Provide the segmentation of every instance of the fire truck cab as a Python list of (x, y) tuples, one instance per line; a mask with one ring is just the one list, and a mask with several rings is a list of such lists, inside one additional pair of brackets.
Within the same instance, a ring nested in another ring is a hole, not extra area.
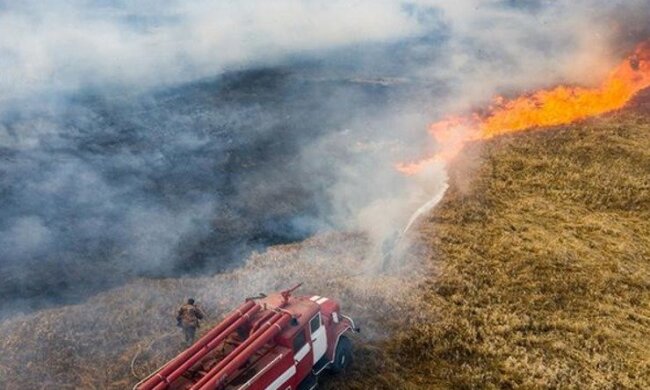
[(352, 361), (352, 345), (345, 333), (351, 331), (359, 331), (350, 317), (341, 314), (339, 302), (329, 298), (318, 296), (292, 296), (292, 292), (301, 285), (285, 291), (248, 300), (186, 350), (135, 386), (134, 390), (170, 389), (175, 390), (242, 389), (258, 390), (265, 389), (298, 390), (315, 389), (318, 375), (326, 369), (335, 372), (345, 369)]

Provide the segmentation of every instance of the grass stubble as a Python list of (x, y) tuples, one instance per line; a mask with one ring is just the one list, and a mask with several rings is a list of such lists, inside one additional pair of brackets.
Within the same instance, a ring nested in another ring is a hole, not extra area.
[(569, 126), (502, 137), (486, 143), (469, 145), (452, 170), (450, 190), (434, 211), (419, 226), (417, 240), (432, 249), (430, 260), (438, 274), (420, 284), (417, 308), (418, 319), (406, 321), (390, 338), (373, 346), (373, 359), (356, 367), (351, 379), (340, 379), (340, 386), (351, 388), (596, 388), (601, 389), (650, 388), (650, 115), (627, 111)]

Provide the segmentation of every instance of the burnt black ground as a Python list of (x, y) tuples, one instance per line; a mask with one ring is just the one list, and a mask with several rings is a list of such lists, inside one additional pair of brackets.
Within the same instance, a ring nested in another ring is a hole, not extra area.
[(350, 145), (373, 131), (372, 125), (349, 128), (348, 124), (360, 118), (378, 117), (404, 95), (431, 87), (406, 83), (392, 83), (324, 76), (318, 64), (306, 64), (289, 68), (275, 68), (226, 73), (222, 77), (147, 93), (83, 92), (41, 104), (25, 103), (24, 107), (3, 109), (1, 126), (21, 141), (0, 151), (0, 229), (3, 233), (0, 275), (0, 312), (25, 311), (55, 304), (75, 302), (137, 276), (158, 277), (211, 273), (233, 267), (253, 249), (302, 239), (329, 226), (327, 188), (335, 179), (332, 164), (345, 164), (346, 150), (321, 151), (329, 160), (312, 161), (302, 152), (324, 137), (348, 137)]

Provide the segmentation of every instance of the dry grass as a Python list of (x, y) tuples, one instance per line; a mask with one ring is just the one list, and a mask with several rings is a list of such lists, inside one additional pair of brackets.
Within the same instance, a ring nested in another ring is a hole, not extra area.
[(331, 385), (352, 388), (650, 388), (650, 117), (629, 112), (572, 126), (504, 138), (468, 148), (453, 173), (451, 187), (442, 203), (419, 229), (420, 239), (436, 250), (431, 262), (440, 265), (440, 276), (421, 285), (420, 313), (426, 313), (426, 321), (408, 320), (392, 340), (373, 346), (368, 361), (349, 377)]
[(451, 176), (451, 188), (438, 208), (420, 226), (417, 239), (434, 252), (425, 252), (426, 265), (410, 257), (402, 263), (404, 268), (383, 276), (366, 271), (373, 263), (363, 236), (336, 233), (311, 239), (299, 245), (278, 246), (251, 258), (245, 266), (231, 273), (198, 279), (142, 280), (89, 299), (86, 303), (17, 317), (0, 323), (0, 389), (124, 389), (180, 350), (180, 334), (174, 326), (174, 307), (189, 295), (197, 296), (215, 323), (219, 315), (240, 302), (242, 294), (286, 287), (297, 280), (308, 283), (303, 292), (338, 297), (364, 327), (363, 337), (356, 341), (355, 366), (343, 376), (325, 378), (323, 387), (356, 389), (387, 388), (650, 388), (650, 117), (630, 112), (573, 126), (503, 138), (468, 148)]
[[(0, 389), (126, 389), (182, 350), (181, 333), (175, 326), (175, 308), (189, 296), (194, 296), (210, 316), (203, 332), (219, 320), (219, 316), (241, 303), (244, 297), (255, 295), (261, 291), (274, 291), (286, 288), (300, 281), (305, 282), (302, 294), (316, 294), (339, 298), (344, 304), (344, 309), (363, 324), (365, 339), (386, 339), (389, 330), (398, 327), (402, 318), (412, 312), (419, 298), (412, 285), (404, 282), (419, 276), (408, 274), (408, 270), (392, 269), (391, 275), (378, 275), (372, 271), (375, 265), (363, 235), (332, 233), (307, 240), (301, 244), (277, 246), (251, 257), (245, 265), (235, 271), (204, 278), (184, 279), (140, 280), (94, 297), (83, 304), (58, 308), (16, 317), (0, 323)], [(401, 300), (404, 296), (412, 305), (404, 305)], [(420, 265), (412, 263), (414, 269), (420, 269)], [(417, 261), (418, 256), (410, 256), (413, 262)]]

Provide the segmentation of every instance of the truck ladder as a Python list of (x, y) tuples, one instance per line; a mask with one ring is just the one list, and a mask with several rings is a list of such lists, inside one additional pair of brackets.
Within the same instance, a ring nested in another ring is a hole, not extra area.
[(261, 309), (259, 305), (252, 301), (248, 301), (227, 315), (222, 322), (203, 336), (194, 344), (166, 364), (160, 369), (135, 386), (133, 390), (161, 390), (167, 388), (168, 386), (208, 353), (215, 348), (230, 334), (239, 326), (246, 322), (250, 317)]
[(261, 348), (275, 337), (289, 322), (291, 316), (286, 313), (275, 313), (268, 321), (263, 324), (242, 343), (238, 346), (225, 357), (198, 381), (190, 390), (212, 390), (224, 384), (229, 377), (253, 355)]

